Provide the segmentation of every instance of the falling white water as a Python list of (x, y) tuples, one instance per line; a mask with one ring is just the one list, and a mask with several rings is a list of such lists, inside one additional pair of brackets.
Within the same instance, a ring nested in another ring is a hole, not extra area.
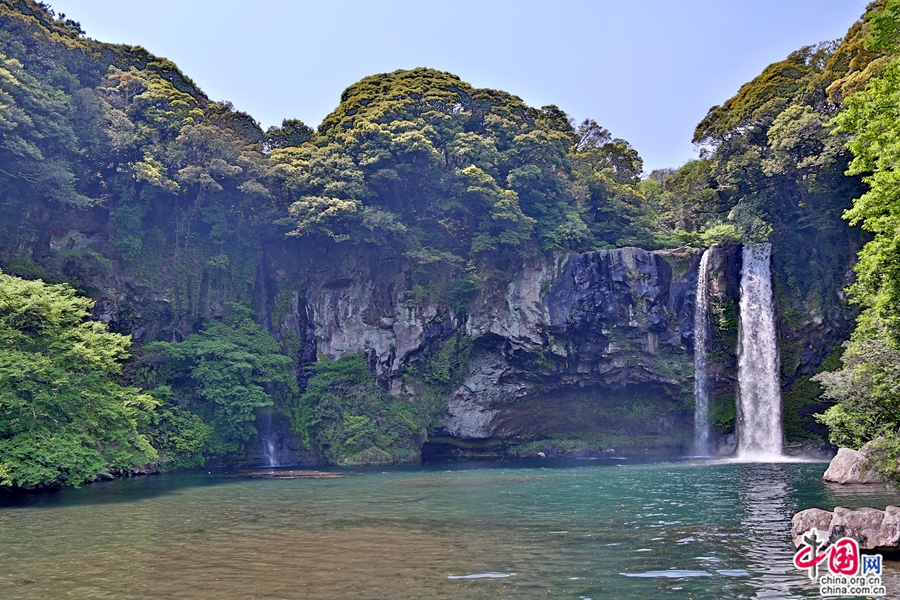
[(699, 267), (696, 292), (694, 319), (694, 372), (695, 430), (694, 441), (695, 453), (699, 456), (709, 456), (708, 404), (709, 400), (708, 381), (708, 353), (709, 331), (708, 302), (708, 263), (711, 249), (707, 249), (702, 255)]
[(771, 244), (758, 244), (744, 247), (740, 294), (740, 312), (738, 362), (739, 392), (737, 422), (738, 444), (738, 457), (747, 460), (764, 460), (781, 455), (783, 444), (781, 419), (780, 366), (777, 348), (770, 264)]
[(265, 449), (264, 453), (266, 457), (267, 461), (267, 466), (272, 467), (278, 466), (278, 462), (276, 456), (276, 449), (274, 443), (270, 440), (265, 440)]
[(260, 436), (263, 443), (263, 453), (267, 462), (267, 466), (271, 467), (275, 467), (279, 466), (276, 447), (273, 439), (272, 424), (272, 414), (271, 409), (267, 409), (263, 429)]

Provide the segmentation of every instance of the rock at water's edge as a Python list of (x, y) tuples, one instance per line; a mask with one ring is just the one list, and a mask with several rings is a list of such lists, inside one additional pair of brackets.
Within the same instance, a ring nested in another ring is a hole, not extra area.
[(835, 541), (845, 537), (851, 538), (858, 541), (861, 549), (870, 549), (887, 545), (882, 543), (880, 532), (885, 515), (883, 511), (868, 507), (852, 510), (841, 507), (835, 507), (829, 531), (829, 539)]
[(834, 513), (816, 508), (812, 508), (800, 512), (794, 515), (792, 519), (792, 537), (795, 547), (799, 547), (802, 542), (802, 538), (804, 534), (813, 528), (817, 529), (823, 537), (828, 533)]
[(871, 508), (863, 508), (856, 510), (851, 510), (838, 506), (831, 512), (815, 508), (802, 511), (794, 515), (792, 522), (792, 537), (795, 548), (803, 544), (802, 536), (812, 528), (816, 528), (823, 537), (827, 535), (829, 543), (833, 543), (844, 537), (855, 539), (863, 550), (900, 551), (900, 508), (888, 505), (884, 511)]
[(883, 483), (883, 479), (870, 468), (869, 469), (867, 454), (865, 447), (859, 451), (847, 448), (840, 448), (823, 476), (823, 481), (844, 484), (856, 484)]

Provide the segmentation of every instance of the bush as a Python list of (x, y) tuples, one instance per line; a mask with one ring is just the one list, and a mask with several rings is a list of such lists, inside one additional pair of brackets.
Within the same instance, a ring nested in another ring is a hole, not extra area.
[(303, 432), (303, 412), (298, 404), (299, 391), (292, 367), (292, 360), (283, 354), (277, 341), (253, 321), (251, 311), (242, 305), (231, 303), (224, 321), (208, 321), (201, 331), (190, 335), (181, 343), (158, 342), (147, 346), (150, 361), (156, 363), (169, 387), (153, 390), (157, 396), (166, 398), (158, 425), (166, 430), (160, 433), (170, 459), (193, 465), (203, 464), (198, 452), (211, 456), (219, 456), (242, 451), (259, 436), (255, 424), (257, 410), (273, 406), (293, 419), (296, 428)]

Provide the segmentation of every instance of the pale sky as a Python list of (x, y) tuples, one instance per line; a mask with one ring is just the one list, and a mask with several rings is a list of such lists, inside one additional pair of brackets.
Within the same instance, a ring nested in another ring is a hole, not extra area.
[(283, 1), (251, 2), (244, 0), (49, 0), (53, 10), (81, 23), (88, 36), (101, 41), (139, 45), (174, 62), (214, 100), (228, 100), (267, 127), (295, 117), (314, 127), (338, 105), (342, 90), (367, 75), (422, 66), (453, 72), (474, 86), (501, 89), (519, 96), (530, 106), (555, 104), (577, 120), (592, 118), (616, 135), (629, 141), (645, 160), (645, 172), (662, 167), (677, 167), (697, 155), (690, 140), (695, 126), (712, 106), (723, 102), (770, 63), (780, 60), (799, 47), (842, 37), (864, 10), (868, 0), (558, 0), (552, 3), (533, 0), (457, 0), (441, 3), (410, 0)]

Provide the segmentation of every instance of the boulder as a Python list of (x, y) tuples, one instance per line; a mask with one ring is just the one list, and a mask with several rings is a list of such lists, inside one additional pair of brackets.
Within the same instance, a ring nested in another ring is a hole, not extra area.
[(832, 519), (834, 515), (831, 512), (816, 508), (812, 508), (800, 512), (794, 515), (792, 519), (792, 537), (795, 547), (799, 547), (802, 542), (802, 536), (811, 529), (814, 528), (820, 532), (820, 537), (825, 537), (830, 528)]
[(861, 549), (871, 549), (882, 546), (880, 532), (885, 515), (883, 511), (868, 507), (855, 510), (851, 510), (841, 507), (835, 507), (829, 531), (829, 540), (833, 542), (842, 538), (847, 537), (857, 540)]
[(867, 453), (864, 448), (860, 451), (847, 448), (840, 448), (823, 476), (823, 481), (844, 484), (856, 484), (883, 483), (883, 479), (869, 467)]
[(861, 550), (873, 550), (895, 552), (900, 551), (900, 508), (888, 505), (884, 511), (866, 507), (855, 510), (837, 507), (831, 512), (815, 508), (802, 511), (794, 515), (791, 530), (794, 546), (798, 547), (803, 543), (802, 536), (811, 529), (816, 527), (822, 538), (827, 537), (829, 542), (833, 543), (844, 537), (855, 539), (859, 544)]
[(900, 508), (893, 506), (887, 506), (885, 510), (885, 516), (882, 522), (880, 530), (879, 546), (888, 547), (900, 548)]
[(143, 466), (134, 467), (130, 470), (132, 475), (149, 475), (158, 473), (158, 466), (152, 463), (151, 464), (141, 465)]

